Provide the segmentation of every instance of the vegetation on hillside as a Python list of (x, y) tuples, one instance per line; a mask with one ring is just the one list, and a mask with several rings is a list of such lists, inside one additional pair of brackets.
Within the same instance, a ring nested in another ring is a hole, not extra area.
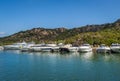
[(102, 44), (111, 45), (111, 43), (120, 43), (120, 30), (116, 30), (109, 29), (105, 30), (97, 32), (93, 32), (81, 33), (75, 36), (65, 39), (65, 43), (71, 43), (77, 45), (84, 43), (90, 43), (88, 44), (98, 45)]
[(5, 37), (1, 38), (0, 39), (0, 45), (12, 44), (13, 43), (18, 42), (22, 42), (23, 40), (27, 42), (29, 42), (33, 41), (37, 43), (43, 43), (41, 42), (50, 43), (59, 43), (61, 42), (66, 43), (70, 43), (75, 45), (79, 45), (83, 43), (89, 43), (95, 45), (99, 44), (103, 44), (110, 45), (112, 43), (120, 43), (120, 20), (117, 20), (117, 21), (113, 23), (109, 23), (100, 25), (89, 25), (82, 27), (75, 28), (71, 29), (61, 28), (52, 29), (38, 28), (34, 28), (30, 30), (25, 31), (21, 31), (10, 36)]

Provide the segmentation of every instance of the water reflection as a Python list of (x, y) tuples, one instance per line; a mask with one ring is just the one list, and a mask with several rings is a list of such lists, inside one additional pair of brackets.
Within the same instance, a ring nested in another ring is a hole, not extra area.
[(94, 55), (92, 52), (87, 52), (89, 53), (82, 53), (81, 56), (82, 58), (90, 60), (91, 59), (95, 56)]
[[(91, 52), (85, 53), (81, 53), (77, 52), (69, 53), (62, 54), (57, 52), (52, 53), (50, 52), (29, 52), (11, 51), (1, 51), (0, 54), (0, 64), (1, 62), (0, 69), (0, 81), (8, 81), (8, 80), (13, 81), (11, 80), (18, 81), (16, 80), (24, 81), (28, 80), (29, 81), (32, 79), (34, 81), (55, 81), (53, 80), (60, 81), (82, 81), (95, 81), (93, 80), (100, 81), (110, 81), (114, 79), (120, 79), (119, 77), (120, 73), (120, 54), (96, 54)], [(118, 80), (113, 80), (116, 81), (120, 81)], [(87, 75), (87, 79), (86, 77)], [(111, 76), (113, 77), (110, 77)]]
[(106, 61), (111, 61), (113, 56), (115, 55), (111, 55), (105, 54), (103, 58), (105, 62)]
[(103, 56), (103, 60), (107, 62), (120, 62), (120, 55), (116, 54), (106, 54), (104, 55)]
[(50, 52), (22, 52), (18, 50), (13, 50), (15, 51), (11, 50), (13, 51), (8, 50), (10, 51), (1, 51), (0, 53), (2, 54), (3, 53), (8, 54), (6, 53), (15, 54), (30, 55), (31, 55), (31, 59), (33, 55), (33, 57), (36, 56), (42, 56), (46, 57), (44, 56), (49, 57), (53, 59), (54, 58), (62, 58), (69, 59), (74, 58), (82, 60), (92, 61), (101, 60), (102, 59), (104, 61), (108, 62), (112, 61), (116, 61), (120, 62), (120, 54), (97, 54), (92, 52), (82, 53), (76, 52), (66, 53), (52, 52), (54, 53)]
[(5, 50), (4, 52), (4, 50), (0, 52), (4, 53), (2, 52), (8, 53), (17, 54), (21, 54), (20, 50)]

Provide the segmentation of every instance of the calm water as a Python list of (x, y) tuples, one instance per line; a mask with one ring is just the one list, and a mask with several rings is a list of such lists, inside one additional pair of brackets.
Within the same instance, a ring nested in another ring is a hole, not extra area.
[(1, 51), (0, 54), (0, 81), (120, 81), (120, 54), (97, 54), (87, 53), (83, 54), (75, 53), (66, 54), (52, 53), (21, 53), (18, 51)]

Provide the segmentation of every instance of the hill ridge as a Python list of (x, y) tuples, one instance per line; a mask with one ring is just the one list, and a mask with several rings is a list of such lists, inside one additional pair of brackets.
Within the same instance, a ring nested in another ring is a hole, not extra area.
[[(42, 28), (44, 27), (40, 28), (42, 27), (34, 28), (29, 30), (23, 31), (21, 31), (12, 35), (6, 37), (0, 38), (0, 44), (8, 44), (16, 42), (20, 42), (24, 40), (25, 41), (29, 42), (31, 41), (35, 41), (37, 43), (43, 42), (43, 41), (47, 43), (50, 42), (48, 43), (54, 42), (58, 42), (71, 43), (75, 43), (76, 41), (77, 39), (77, 38), (76, 38), (74, 37), (78, 37), (78, 40), (79, 39), (84, 42), (87, 42), (92, 44), (94, 43), (92, 43), (86, 40), (89, 40), (84, 38), (85, 37), (81, 38), (83, 37), (80, 38), (80, 34), (81, 35), (85, 34), (84, 35), (90, 34), (89, 36), (91, 37), (92, 36), (91, 33), (97, 34), (96, 33), (102, 34), (100, 33), (103, 32), (106, 34), (106, 32), (111, 33), (112, 33), (111, 35), (115, 34), (113, 33), (117, 31), (118, 33), (118, 35), (115, 37), (117, 37), (117, 41), (115, 42), (119, 42), (120, 38), (119, 40), (120, 33), (119, 33), (120, 31), (120, 19), (117, 20), (115, 22), (111, 23), (107, 23), (99, 25), (88, 25), (80, 27), (78, 27), (70, 29), (64, 27), (56, 28)], [(110, 40), (111, 42), (105, 44), (109, 44), (113, 42), (114, 42), (114, 40)], [(72, 41), (68, 40), (72, 38), (76, 40), (72, 40), (70, 40)], [(103, 43), (105, 42), (101, 42), (101, 41), (98, 43)], [(100, 38), (98, 35), (98, 39)], [(111, 37), (110, 39), (112, 39)]]

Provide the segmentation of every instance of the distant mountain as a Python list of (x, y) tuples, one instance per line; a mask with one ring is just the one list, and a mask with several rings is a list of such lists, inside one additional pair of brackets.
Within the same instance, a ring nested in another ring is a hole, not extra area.
[[(6, 37), (0, 38), (0, 44), (8, 44), (16, 42), (27, 41), (27, 42), (34, 41), (37, 43), (46, 42), (46, 43), (50, 42), (49, 43), (55, 42), (59, 43), (57, 42), (71, 43), (78, 44), (88, 42), (86, 43), (97, 44), (103, 43), (108, 44), (108, 45), (113, 42), (119, 42), (120, 44), (120, 19), (119, 19), (113, 23), (109, 23), (98, 25), (88, 25), (81, 27), (80, 27), (69, 29), (63, 27), (59, 28), (52, 29), (40, 28), (34, 28), (30, 30), (22, 31), (19, 32), (12, 35)], [(104, 41), (101, 39), (107, 40), (103, 42)], [(106, 38), (104, 37), (109, 36)]]

